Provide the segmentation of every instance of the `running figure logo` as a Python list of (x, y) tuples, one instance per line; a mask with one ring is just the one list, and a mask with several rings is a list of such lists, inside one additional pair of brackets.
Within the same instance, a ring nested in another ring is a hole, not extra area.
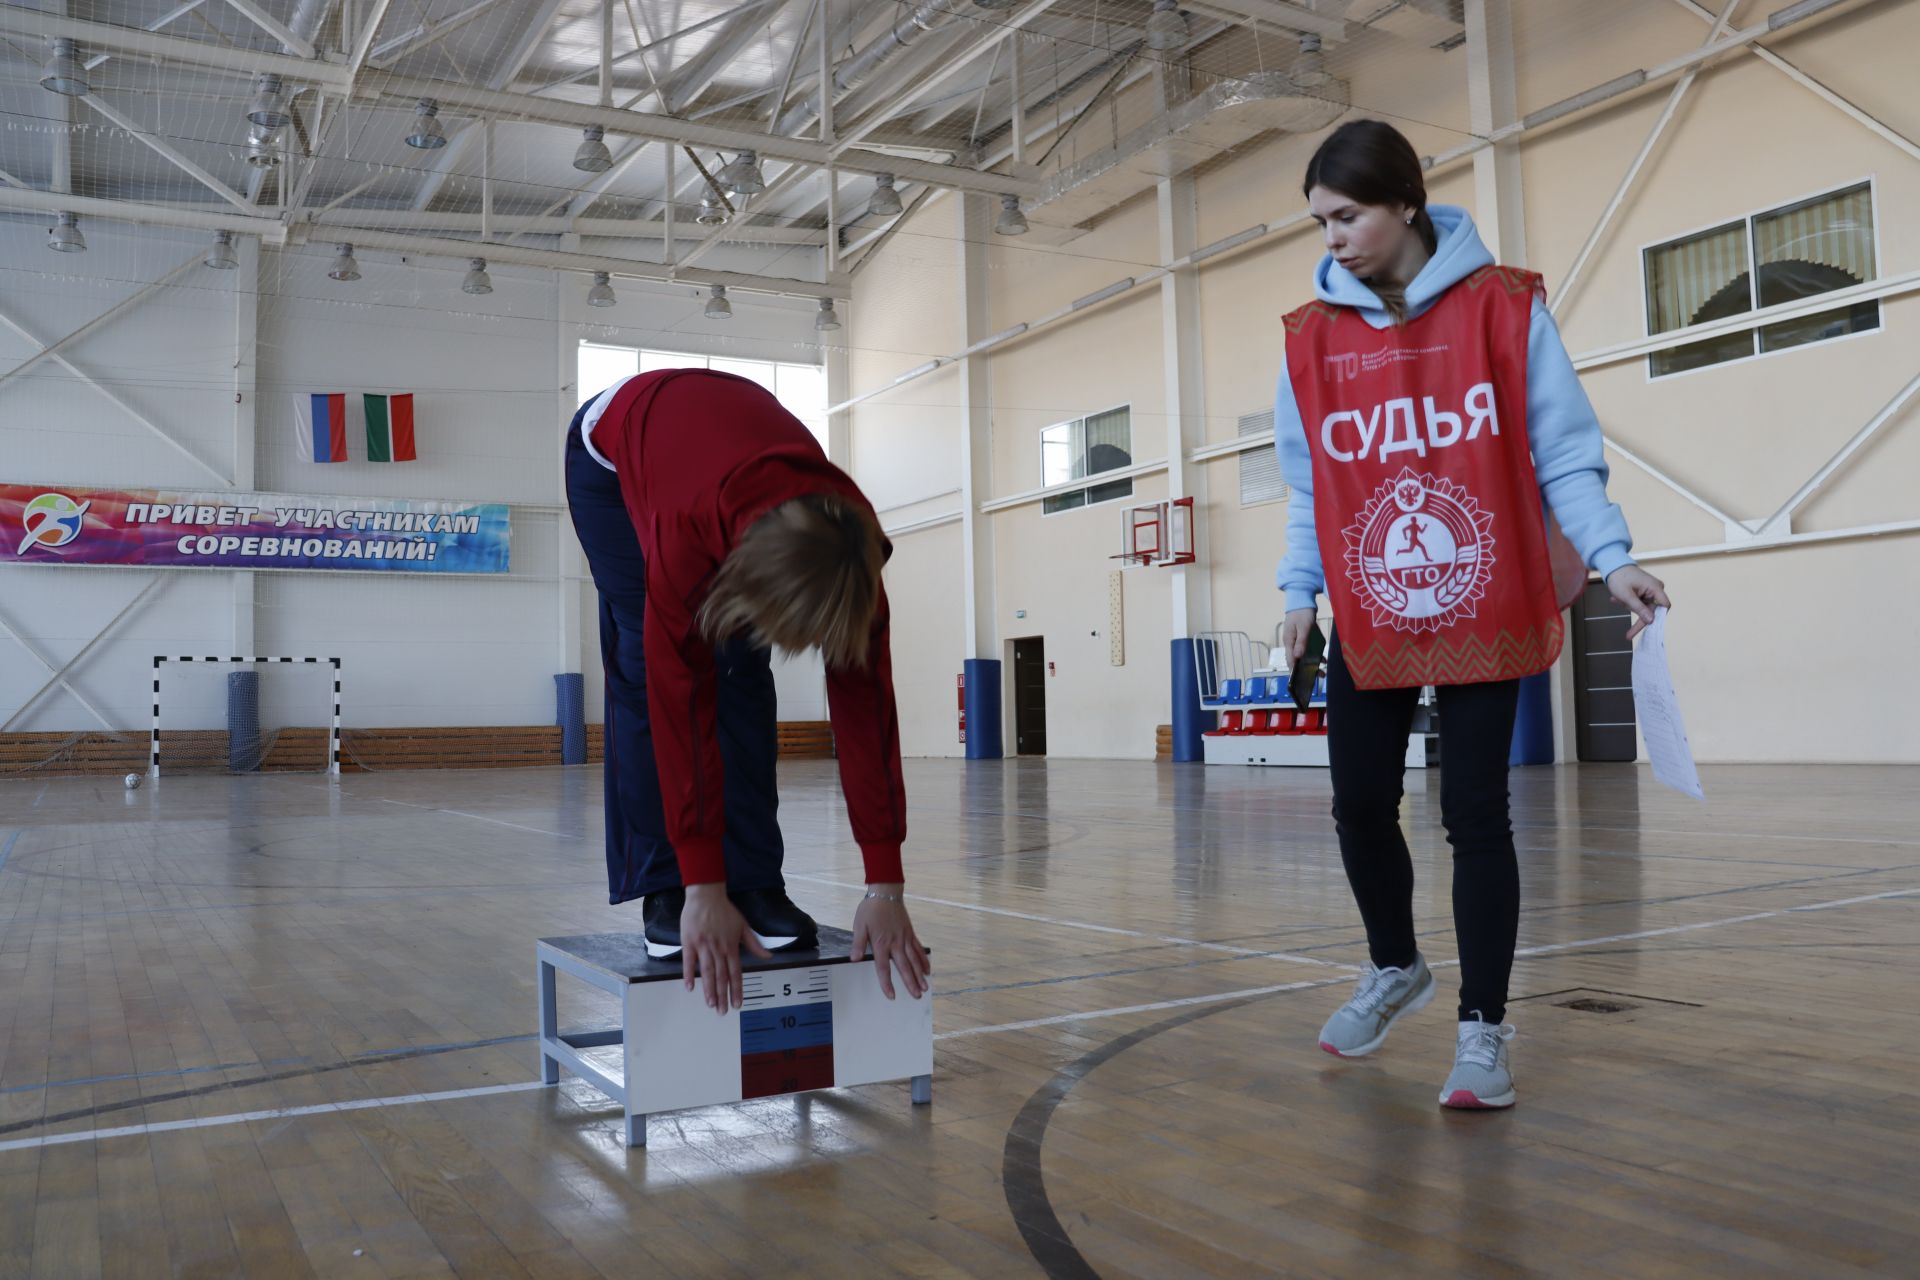
[(1430, 561), (1430, 557), (1421, 539), (1422, 526), (1416, 517), (1407, 521), (1403, 528), (1407, 544), (1401, 549), (1402, 555), (1410, 555), (1416, 550)]
[(1454, 481), (1404, 471), (1383, 484), (1345, 534), (1349, 580), (1362, 603), (1368, 608), (1375, 626), (1415, 632), (1436, 631), (1458, 617), (1472, 617), (1490, 579), (1493, 562), (1492, 514), (1483, 510), (1470, 493)]
[(80, 536), (84, 517), (92, 501), (77, 502), (65, 494), (50, 492), (39, 495), (26, 504), (22, 512), (22, 519), (25, 536), (15, 550), (16, 557), (25, 555), (29, 550), (38, 546), (52, 549), (64, 546)]

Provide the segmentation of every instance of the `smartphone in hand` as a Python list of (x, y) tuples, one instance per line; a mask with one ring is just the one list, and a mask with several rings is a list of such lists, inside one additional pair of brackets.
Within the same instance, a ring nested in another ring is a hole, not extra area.
[(1296, 709), (1302, 712), (1307, 710), (1322, 667), (1326, 641), (1323, 633), (1317, 622), (1310, 629), (1304, 654), (1291, 668), (1288, 685), (1289, 694)]

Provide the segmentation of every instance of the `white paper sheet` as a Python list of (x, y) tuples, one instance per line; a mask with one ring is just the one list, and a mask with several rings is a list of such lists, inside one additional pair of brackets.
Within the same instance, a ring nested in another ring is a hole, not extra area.
[(1657, 780), (1696, 799), (1705, 799), (1670, 674), (1666, 648), (1667, 608), (1656, 608), (1654, 621), (1637, 639), (1632, 659), (1632, 681), (1636, 718)]

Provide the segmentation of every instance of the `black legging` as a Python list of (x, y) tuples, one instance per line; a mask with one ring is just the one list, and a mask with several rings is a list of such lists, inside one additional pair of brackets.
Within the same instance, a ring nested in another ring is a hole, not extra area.
[[(1459, 1014), (1502, 1021), (1518, 930), (1519, 875), (1509, 816), (1508, 763), (1518, 699), (1517, 679), (1488, 683), (1439, 687), (1442, 820), (1453, 848), (1453, 911), (1462, 972)], [(1419, 689), (1358, 690), (1345, 667), (1336, 634), (1328, 658), (1328, 731), (1335, 820), (1344, 866), (1366, 928), (1372, 962), (1381, 967), (1410, 965), (1418, 951), (1412, 919), (1413, 865), (1399, 822), (1406, 751)]]

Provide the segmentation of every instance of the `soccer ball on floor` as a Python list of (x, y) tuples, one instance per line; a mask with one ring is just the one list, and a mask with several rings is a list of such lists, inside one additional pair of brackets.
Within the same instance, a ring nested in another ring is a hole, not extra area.
[(125, 776), (124, 784), (127, 790), (136, 790), (140, 787), (142, 780), (140, 775), (135, 773), (130, 773)]

